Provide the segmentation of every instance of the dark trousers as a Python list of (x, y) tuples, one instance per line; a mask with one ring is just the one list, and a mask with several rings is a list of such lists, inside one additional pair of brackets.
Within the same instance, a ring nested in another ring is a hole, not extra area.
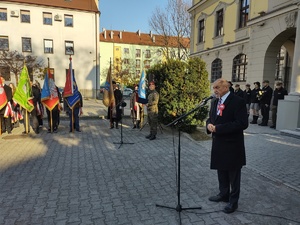
[(57, 107), (54, 107), (53, 110), (49, 111), (50, 110), (46, 109), (48, 121), (49, 129), (51, 129), (51, 113), (52, 115), (52, 131), (58, 128), (59, 118), (59, 111)]
[(158, 113), (154, 112), (149, 112), (148, 110), (148, 121), (150, 128), (150, 134), (156, 136), (157, 132), (158, 120)]
[(267, 107), (266, 104), (261, 104), (261, 108), (262, 120), (262, 124), (267, 125), (268, 125), (269, 115), (270, 108), (269, 104)]
[[(79, 121), (79, 113), (80, 109), (79, 107), (75, 107), (75, 109), (74, 107), (72, 111), (71, 109), (69, 114), (70, 124), (70, 131), (71, 131), (75, 128), (76, 130), (80, 130)], [(73, 117), (72, 119), (72, 115), (73, 113)]]
[(272, 122), (273, 124), (271, 125), (276, 126), (277, 114), (277, 106), (274, 106), (273, 104), (271, 111), (272, 109)]
[(239, 199), (240, 191), (241, 171), (241, 169), (237, 170), (228, 171), (222, 170), (218, 170), (218, 175), (219, 185), (220, 195), (223, 196), (229, 196), (229, 202), (232, 203), (237, 203)]
[(5, 118), (3, 114), (0, 114), (1, 125), (2, 133), (6, 132), (6, 130), (9, 134), (11, 132), (12, 128), (11, 122), (11, 118), (10, 116), (7, 118)]

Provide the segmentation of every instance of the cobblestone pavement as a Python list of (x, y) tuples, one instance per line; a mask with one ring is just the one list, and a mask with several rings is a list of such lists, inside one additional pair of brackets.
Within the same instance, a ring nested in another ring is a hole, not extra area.
[[(87, 225), (91, 224), (100, 225), (150, 225), (154, 224), (165, 225), (179, 225), (179, 214), (174, 210), (156, 207), (159, 204), (173, 207), (177, 207), (176, 164), (178, 141), (177, 132), (173, 135), (169, 129), (164, 128), (158, 135), (156, 140), (150, 141), (144, 138), (150, 130), (146, 125), (142, 131), (131, 129), (130, 119), (124, 119), (123, 134), (124, 145), (120, 145), (121, 139), (120, 129), (108, 129), (108, 121), (96, 118), (99, 114), (99, 107), (95, 105), (95, 110), (89, 110), (87, 102), (85, 113), (96, 117), (93, 119), (81, 120), (82, 133), (69, 133), (67, 120), (62, 120), (57, 134), (47, 134), (45, 126), (40, 134), (21, 135), (22, 127), (14, 129), (12, 135), (3, 134), (0, 139), (0, 224), (5, 225), (78, 224)], [(243, 168), (241, 194), (238, 212), (228, 215), (221, 212), (226, 203), (215, 203), (208, 201), (208, 196), (218, 193), (216, 171), (209, 169), (211, 141), (194, 141), (185, 134), (181, 136), (181, 175), (180, 202), (183, 207), (202, 207), (201, 210), (185, 210), (180, 213), (182, 225), (232, 225), (245, 224), (262, 225), (271, 224), (289, 225), (300, 224), (300, 175), (299, 170), (300, 152), (300, 140), (280, 135), (278, 131), (251, 124), (245, 133), (247, 156), (247, 166)], [(125, 144), (130, 142), (135, 144)]]

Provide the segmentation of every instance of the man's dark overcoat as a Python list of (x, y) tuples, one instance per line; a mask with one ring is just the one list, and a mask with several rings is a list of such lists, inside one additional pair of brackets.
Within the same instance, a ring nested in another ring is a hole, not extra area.
[[(246, 165), (246, 161), (243, 130), (248, 127), (248, 118), (245, 100), (231, 93), (226, 99), (224, 103), (225, 107), (222, 112), (222, 116), (217, 115), (217, 110), (218, 98), (213, 99), (211, 103), (211, 107), (208, 120), (206, 121), (207, 125), (210, 123), (216, 125), (216, 131), (212, 135), (212, 141), (211, 164), (211, 169), (224, 170), (233, 170), (240, 169), (244, 165)], [(208, 129), (206, 133), (210, 133)]]

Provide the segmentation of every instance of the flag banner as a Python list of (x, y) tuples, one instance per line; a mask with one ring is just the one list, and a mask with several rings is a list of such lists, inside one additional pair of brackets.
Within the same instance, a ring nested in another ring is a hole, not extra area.
[(5, 110), (4, 117), (4, 118), (8, 118), (9, 116), (12, 117), (14, 116), (13, 109), (12, 111), (12, 106), (10, 102), (8, 102)]
[(148, 103), (148, 101), (146, 97), (146, 86), (145, 73), (143, 69), (141, 76), (139, 84), (138, 93), (138, 102), (144, 104)]
[(51, 73), (49, 68), (48, 68), (46, 73), (43, 88), (41, 94), (41, 101), (44, 106), (50, 111), (52, 111), (54, 107), (58, 104), (59, 104), (59, 98), (57, 89), (55, 84), (53, 75)]
[(66, 102), (72, 110), (75, 105), (75, 104), (79, 102), (80, 100), (80, 96), (74, 74), (72, 68), (72, 58), (70, 58), (70, 60), (68, 72), (66, 76), (66, 82), (65, 84), (63, 96), (66, 101)]
[(34, 105), (33, 105), (30, 81), (28, 71), (26, 65), (24, 65), (24, 66), (21, 73), (18, 85), (15, 92), (13, 96), (13, 100), (17, 102), (20, 106), (30, 112), (34, 109)]
[(0, 110), (6, 106), (7, 102), (7, 98), (4, 88), (4, 83), (3, 85), (2, 80), (0, 77)]
[(111, 104), (115, 102), (114, 96), (114, 92), (112, 82), (111, 69), (111, 65), (110, 65), (107, 76), (104, 90), (103, 91), (103, 104), (107, 107), (111, 106)]

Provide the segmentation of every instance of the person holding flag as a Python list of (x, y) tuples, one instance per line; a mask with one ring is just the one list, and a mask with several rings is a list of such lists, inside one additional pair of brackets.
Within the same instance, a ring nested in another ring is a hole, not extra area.
[(7, 116), (5, 116), (6, 112), (9, 108), (10, 107), (11, 108), (12, 95), (12, 91), (10, 87), (9, 86), (5, 84), (5, 80), (1, 75), (0, 77), (0, 111), (1, 129), (1, 134), (6, 132), (6, 130), (8, 134), (11, 134), (12, 129), (11, 122), (11, 117), (9, 113)]
[(142, 121), (143, 117), (143, 104), (138, 102), (139, 98), (138, 92), (139, 86), (140, 85), (135, 85), (135, 89), (131, 96), (130, 101), (130, 107), (132, 120), (134, 127), (133, 125), (133, 129), (138, 128), (138, 129), (140, 128), (140, 124), (144, 122)]
[(83, 102), (81, 93), (79, 91), (76, 82), (72, 67), (72, 59), (70, 56), (69, 60), (70, 60), (68, 72), (66, 76), (66, 81), (63, 93), (64, 100), (65, 110), (69, 116), (70, 122), (70, 132), (74, 132), (74, 127), (77, 132), (81, 132), (80, 126), (79, 123), (79, 117), (82, 113)]

